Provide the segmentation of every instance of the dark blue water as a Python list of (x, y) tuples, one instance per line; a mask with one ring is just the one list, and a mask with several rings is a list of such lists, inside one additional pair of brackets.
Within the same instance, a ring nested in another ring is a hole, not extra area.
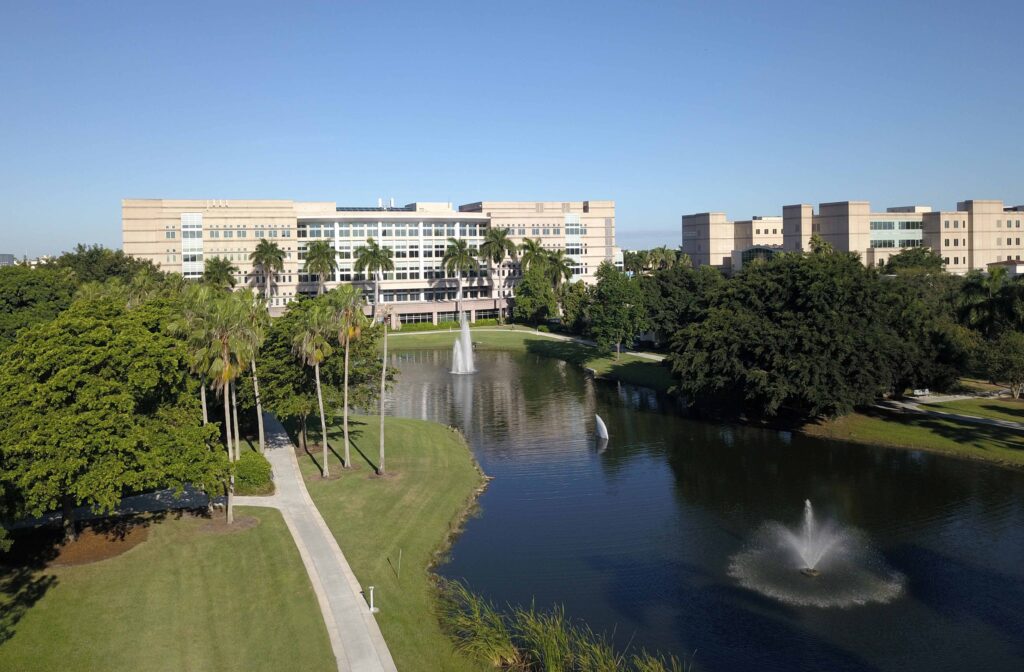
[[(469, 521), (441, 574), (463, 580), (499, 604), (564, 604), (569, 614), (612, 636), (619, 647), (640, 646), (694, 658), (700, 670), (1024, 670), (1024, 473), (915, 452), (879, 449), (745, 427), (687, 421), (650, 390), (592, 381), (571, 364), (531, 354), (479, 352), (475, 376), (451, 376), (449, 350), (397, 353), (400, 382), (388, 401), (391, 413), (457, 425), (464, 431), (484, 471), (495, 478), (480, 499), (481, 515)], [(807, 497), (819, 513), (863, 530), (888, 563), (908, 578), (903, 596), (892, 602), (839, 609), (788, 606), (744, 588), (727, 574), (730, 557), (743, 550), (766, 519), (798, 524)], [(592, 431), (595, 411), (606, 421), (611, 439), (604, 452), (597, 451)]]

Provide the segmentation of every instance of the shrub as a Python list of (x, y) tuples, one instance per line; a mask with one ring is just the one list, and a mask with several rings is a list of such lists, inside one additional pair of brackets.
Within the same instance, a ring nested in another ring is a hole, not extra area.
[(549, 326), (545, 325), (542, 324), (537, 327), (537, 331), (543, 333), (548, 333), (551, 331)]
[(274, 491), (271, 466), (264, 456), (254, 451), (243, 452), (235, 465), (235, 492), (239, 495), (263, 495), (270, 494)]
[(497, 318), (485, 318), (483, 319), (479, 319), (470, 325), (474, 327), (497, 326), (499, 322)]

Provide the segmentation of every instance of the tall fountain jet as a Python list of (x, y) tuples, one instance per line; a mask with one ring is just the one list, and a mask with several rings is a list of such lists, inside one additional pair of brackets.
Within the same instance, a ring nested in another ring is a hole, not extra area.
[(460, 314), (460, 332), (453, 346), (453, 363), (451, 372), (454, 374), (470, 374), (475, 372), (474, 360), (474, 356), (468, 321), (464, 312)]

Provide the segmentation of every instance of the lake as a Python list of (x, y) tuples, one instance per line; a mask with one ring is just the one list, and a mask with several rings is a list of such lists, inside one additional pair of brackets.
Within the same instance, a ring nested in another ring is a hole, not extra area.
[[(387, 400), (388, 413), (459, 426), (484, 471), (494, 479), (480, 498), (480, 515), (469, 520), (439, 573), (462, 580), (497, 604), (564, 605), (569, 615), (612, 637), (619, 647), (638, 647), (694, 658), (699, 670), (1024, 670), (1024, 473), (925, 453), (860, 446), (777, 431), (687, 420), (671, 401), (646, 389), (593, 380), (572, 364), (534, 354), (478, 351), (476, 375), (450, 375), (450, 350), (397, 352), (392, 360), (402, 373)], [(902, 594), (889, 603), (835, 608), (793, 606), (746, 588), (728, 573), (731, 559), (746, 549), (767, 520), (798, 525), (807, 498), (819, 515), (859, 529), (887, 564), (906, 578)], [(611, 440), (599, 451), (594, 435), (594, 413), (606, 422)]]

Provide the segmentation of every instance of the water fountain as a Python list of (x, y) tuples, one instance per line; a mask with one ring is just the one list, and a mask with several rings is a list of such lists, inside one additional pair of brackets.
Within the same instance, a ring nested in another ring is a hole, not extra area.
[(460, 314), (460, 331), (453, 346), (452, 368), (451, 373), (456, 374), (470, 374), (475, 372), (474, 361), (474, 356), (468, 321), (464, 312)]
[(876, 602), (887, 603), (899, 596), (903, 589), (904, 577), (887, 566), (883, 559), (872, 547), (864, 535), (857, 530), (817, 519), (811, 501), (805, 500), (802, 524), (795, 530), (776, 522), (768, 522), (756, 533), (749, 548), (733, 557), (728, 572), (745, 587), (792, 605), (823, 607), (843, 607)]

